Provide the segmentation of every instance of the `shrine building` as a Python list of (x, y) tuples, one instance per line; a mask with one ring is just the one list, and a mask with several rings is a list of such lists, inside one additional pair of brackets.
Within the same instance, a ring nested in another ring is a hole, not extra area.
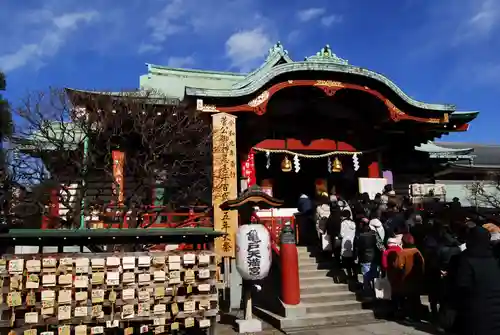
[[(236, 198), (244, 190), (253, 185), (258, 185), (270, 195), (284, 202), (279, 215), (293, 217), (300, 195), (305, 194), (313, 198), (320, 193), (333, 191), (347, 199), (360, 192), (378, 193), (388, 183), (405, 193), (410, 183), (432, 183), (461, 169), (461, 173), (472, 165), (456, 164), (473, 158), (472, 150), (437, 144), (432, 141), (453, 132), (465, 132), (479, 113), (474, 111), (457, 111), (455, 105), (421, 102), (409, 96), (391, 80), (382, 74), (354, 65), (334, 54), (327, 44), (317, 54), (298, 61), (293, 61), (281, 44), (277, 43), (270, 50), (264, 63), (251, 73), (240, 73), (174, 68), (147, 64), (148, 72), (140, 77), (140, 91), (156, 91), (168, 98), (168, 104), (173, 106), (181, 104), (198, 111), (212, 124), (212, 199), (214, 228), (227, 234), (215, 241), (215, 249), (218, 255), (234, 262), (235, 252), (235, 234), (238, 228), (238, 215), (236, 211), (222, 210), (220, 204)], [(300, 321), (309, 325), (327, 324), (340, 316), (323, 310), (326, 302), (322, 302), (313, 310), (310, 318), (287, 317), (279, 319), (281, 329), (294, 328)], [(324, 286), (325, 293), (315, 287), (310, 287), (301, 276), (301, 300), (317, 303), (322, 298), (334, 300), (330, 287)], [(97, 95), (106, 95), (119, 97), (119, 93), (66, 89), (75, 107), (83, 107)], [(238, 293), (241, 285), (231, 271), (231, 306), (239, 305)], [(271, 230), (272, 247), (279, 256), (279, 227), (272, 226)], [(301, 263), (301, 271), (308, 272), (315, 279), (317, 269), (315, 260), (311, 259), (312, 263)], [(121, 153), (113, 153), (113, 161), (127, 162)], [(352, 314), (366, 319), (366, 312), (356, 310)], [(127, 186), (120, 185), (120, 192), (127, 192)]]
[[(301, 193), (314, 197), (320, 191), (329, 191), (335, 186), (335, 192), (348, 197), (371, 186), (368, 179), (389, 178), (396, 188), (407, 189), (408, 183), (419, 182), (419, 176), (431, 177), (435, 170), (428, 157), (421, 162), (421, 153), (414, 148), (450, 133), (466, 131), (479, 112), (457, 111), (455, 105), (421, 102), (409, 96), (391, 80), (382, 74), (354, 65), (334, 54), (327, 44), (317, 54), (298, 61), (293, 61), (281, 44), (277, 43), (270, 50), (265, 62), (251, 73), (239, 73), (173, 68), (147, 63), (148, 72), (140, 77), (140, 89), (160, 91), (175, 102), (183, 102), (205, 114), (213, 125), (213, 202), (216, 228), (222, 228), (232, 235), (237, 227), (235, 213), (221, 213), (217, 205), (236, 196), (243, 189), (255, 184), (259, 185), (276, 198), (284, 200), (286, 208), (294, 208)], [(96, 94), (88, 91), (70, 90), (70, 93)], [(235, 250), (227, 250), (226, 255), (232, 255)]]

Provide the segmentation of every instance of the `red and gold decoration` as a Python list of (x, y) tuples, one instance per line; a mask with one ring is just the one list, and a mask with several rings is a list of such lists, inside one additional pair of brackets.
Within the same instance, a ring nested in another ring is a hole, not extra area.
[(237, 168), (236, 145), (236, 116), (224, 113), (212, 114), (213, 122), (213, 171), (212, 202), (214, 210), (214, 229), (226, 233), (226, 235), (215, 240), (215, 250), (218, 256), (235, 258), (235, 236), (238, 226), (238, 215), (236, 211), (222, 210), (219, 206), (226, 201), (237, 198)]
[(324, 92), (328, 96), (334, 96), (340, 90), (347, 89), (365, 92), (370, 94), (377, 98), (387, 106), (389, 117), (393, 122), (398, 122), (402, 120), (408, 120), (422, 123), (441, 124), (445, 124), (449, 123), (449, 116), (446, 112), (441, 118), (433, 118), (421, 117), (410, 115), (399, 109), (388, 99), (378, 91), (366, 86), (337, 81), (327, 80), (290, 80), (278, 83), (263, 91), (250, 101), (248, 103), (236, 106), (226, 107), (218, 107), (211, 105), (204, 105), (202, 99), (198, 99), (197, 104), (197, 110), (205, 112), (223, 112), (227, 113), (242, 112), (253, 112), (260, 116), (267, 112), (267, 105), (274, 94), (283, 89), (291, 87), (298, 87), (305, 86), (316, 87)]
[(341, 161), (337, 158), (339, 157), (335, 157), (335, 158), (332, 164), (332, 168), (331, 172), (338, 173), (338, 172), (342, 172), (343, 168)]
[(123, 204), (124, 200), (124, 173), (125, 153), (121, 151), (115, 150), (112, 151), (113, 167), (113, 176), (114, 180), (113, 187), (113, 193), (116, 197), (119, 205)]
[[(337, 156), (346, 155), (351, 155), (353, 160), (353, 167), (356, 172), (359, 168), (359, 163), (358, 156), (362, 154), (362, 152), (354, 151), (333, 151), (325, 153), (313, 155), (314, 154), (305, 154), (284, 149), (280, 150), (265, 149), (254, 147), (253, 150), (266, 153), (267, 161), (266, 167), (270, 168), (270, 154), (284, 154), (284, 158), (281, 162), (281, 170), (287, 173), (293, 170), (297, 173), (300, 171), (300, 162), (299, 158), (314, 159), (320, 159), (327, 158), (328, 162), (327, 166), (329, 171), (335, 173), (342, 172), (343, 168), (342, 163)], [(293, 156), (293, 163), (289, 158), (289, 156)], [(335, 157), (332, 163), (331, 157)]]
[(249, 153), (247, 157), (242, 163), (241, 170), (242, 168), (242, 176), (246, 179), (247, 183), (247, 187), (249, 188), (256, 184), (256, 180), (255, 159), (255, 150), (252, 148)]
[(291, 172), (292, 170), (292, 163), (289, 159), (288, 156), (285, 155), (285, 156), (282, 162), (281, 163), (281, 170), (284, 172)]

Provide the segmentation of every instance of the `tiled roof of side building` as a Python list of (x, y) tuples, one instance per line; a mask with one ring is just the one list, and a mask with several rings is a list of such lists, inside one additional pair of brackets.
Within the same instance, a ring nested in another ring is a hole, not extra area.
[(478, 166), (500, 166), (500, 145), (488, 144), (484, 144), (461, 142), (436, 142), (435, 144), (442, 147), (447, 148), (459, 149), (472, 148), (475, 156), (473, 163), (473, 165)]

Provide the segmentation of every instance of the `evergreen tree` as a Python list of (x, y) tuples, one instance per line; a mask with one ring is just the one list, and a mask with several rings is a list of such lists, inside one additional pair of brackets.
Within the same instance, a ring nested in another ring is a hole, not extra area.
[(0, 71), (0, 224), (5, 224), (5, 217), (8, 206), (8, 190), (6, 160), (5, 151), (3, 145), (4, 141), (12, 134), (12, 117), (8, 102), (3, 97), (1, 93), (6, 90), (6, 84), (5, 75)]
[(7, 137), (11, 135), (12, 131), (12, 119), (10, 110), (8, 102), (3, 98), (1, 92), (6, 90), (6, 82), (4, 73), (0, 72), (0, 144)]

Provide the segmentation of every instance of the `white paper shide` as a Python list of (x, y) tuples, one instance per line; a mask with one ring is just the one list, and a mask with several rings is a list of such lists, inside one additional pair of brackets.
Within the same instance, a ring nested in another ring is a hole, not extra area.
[(264, 278), (268, 275), (272, 261), (271, 244), (270, 234), (264, 225), (258, 224), (241, 225), (236, 235), (236, 263), (238, 271), (245, 280), (260, 280)]

